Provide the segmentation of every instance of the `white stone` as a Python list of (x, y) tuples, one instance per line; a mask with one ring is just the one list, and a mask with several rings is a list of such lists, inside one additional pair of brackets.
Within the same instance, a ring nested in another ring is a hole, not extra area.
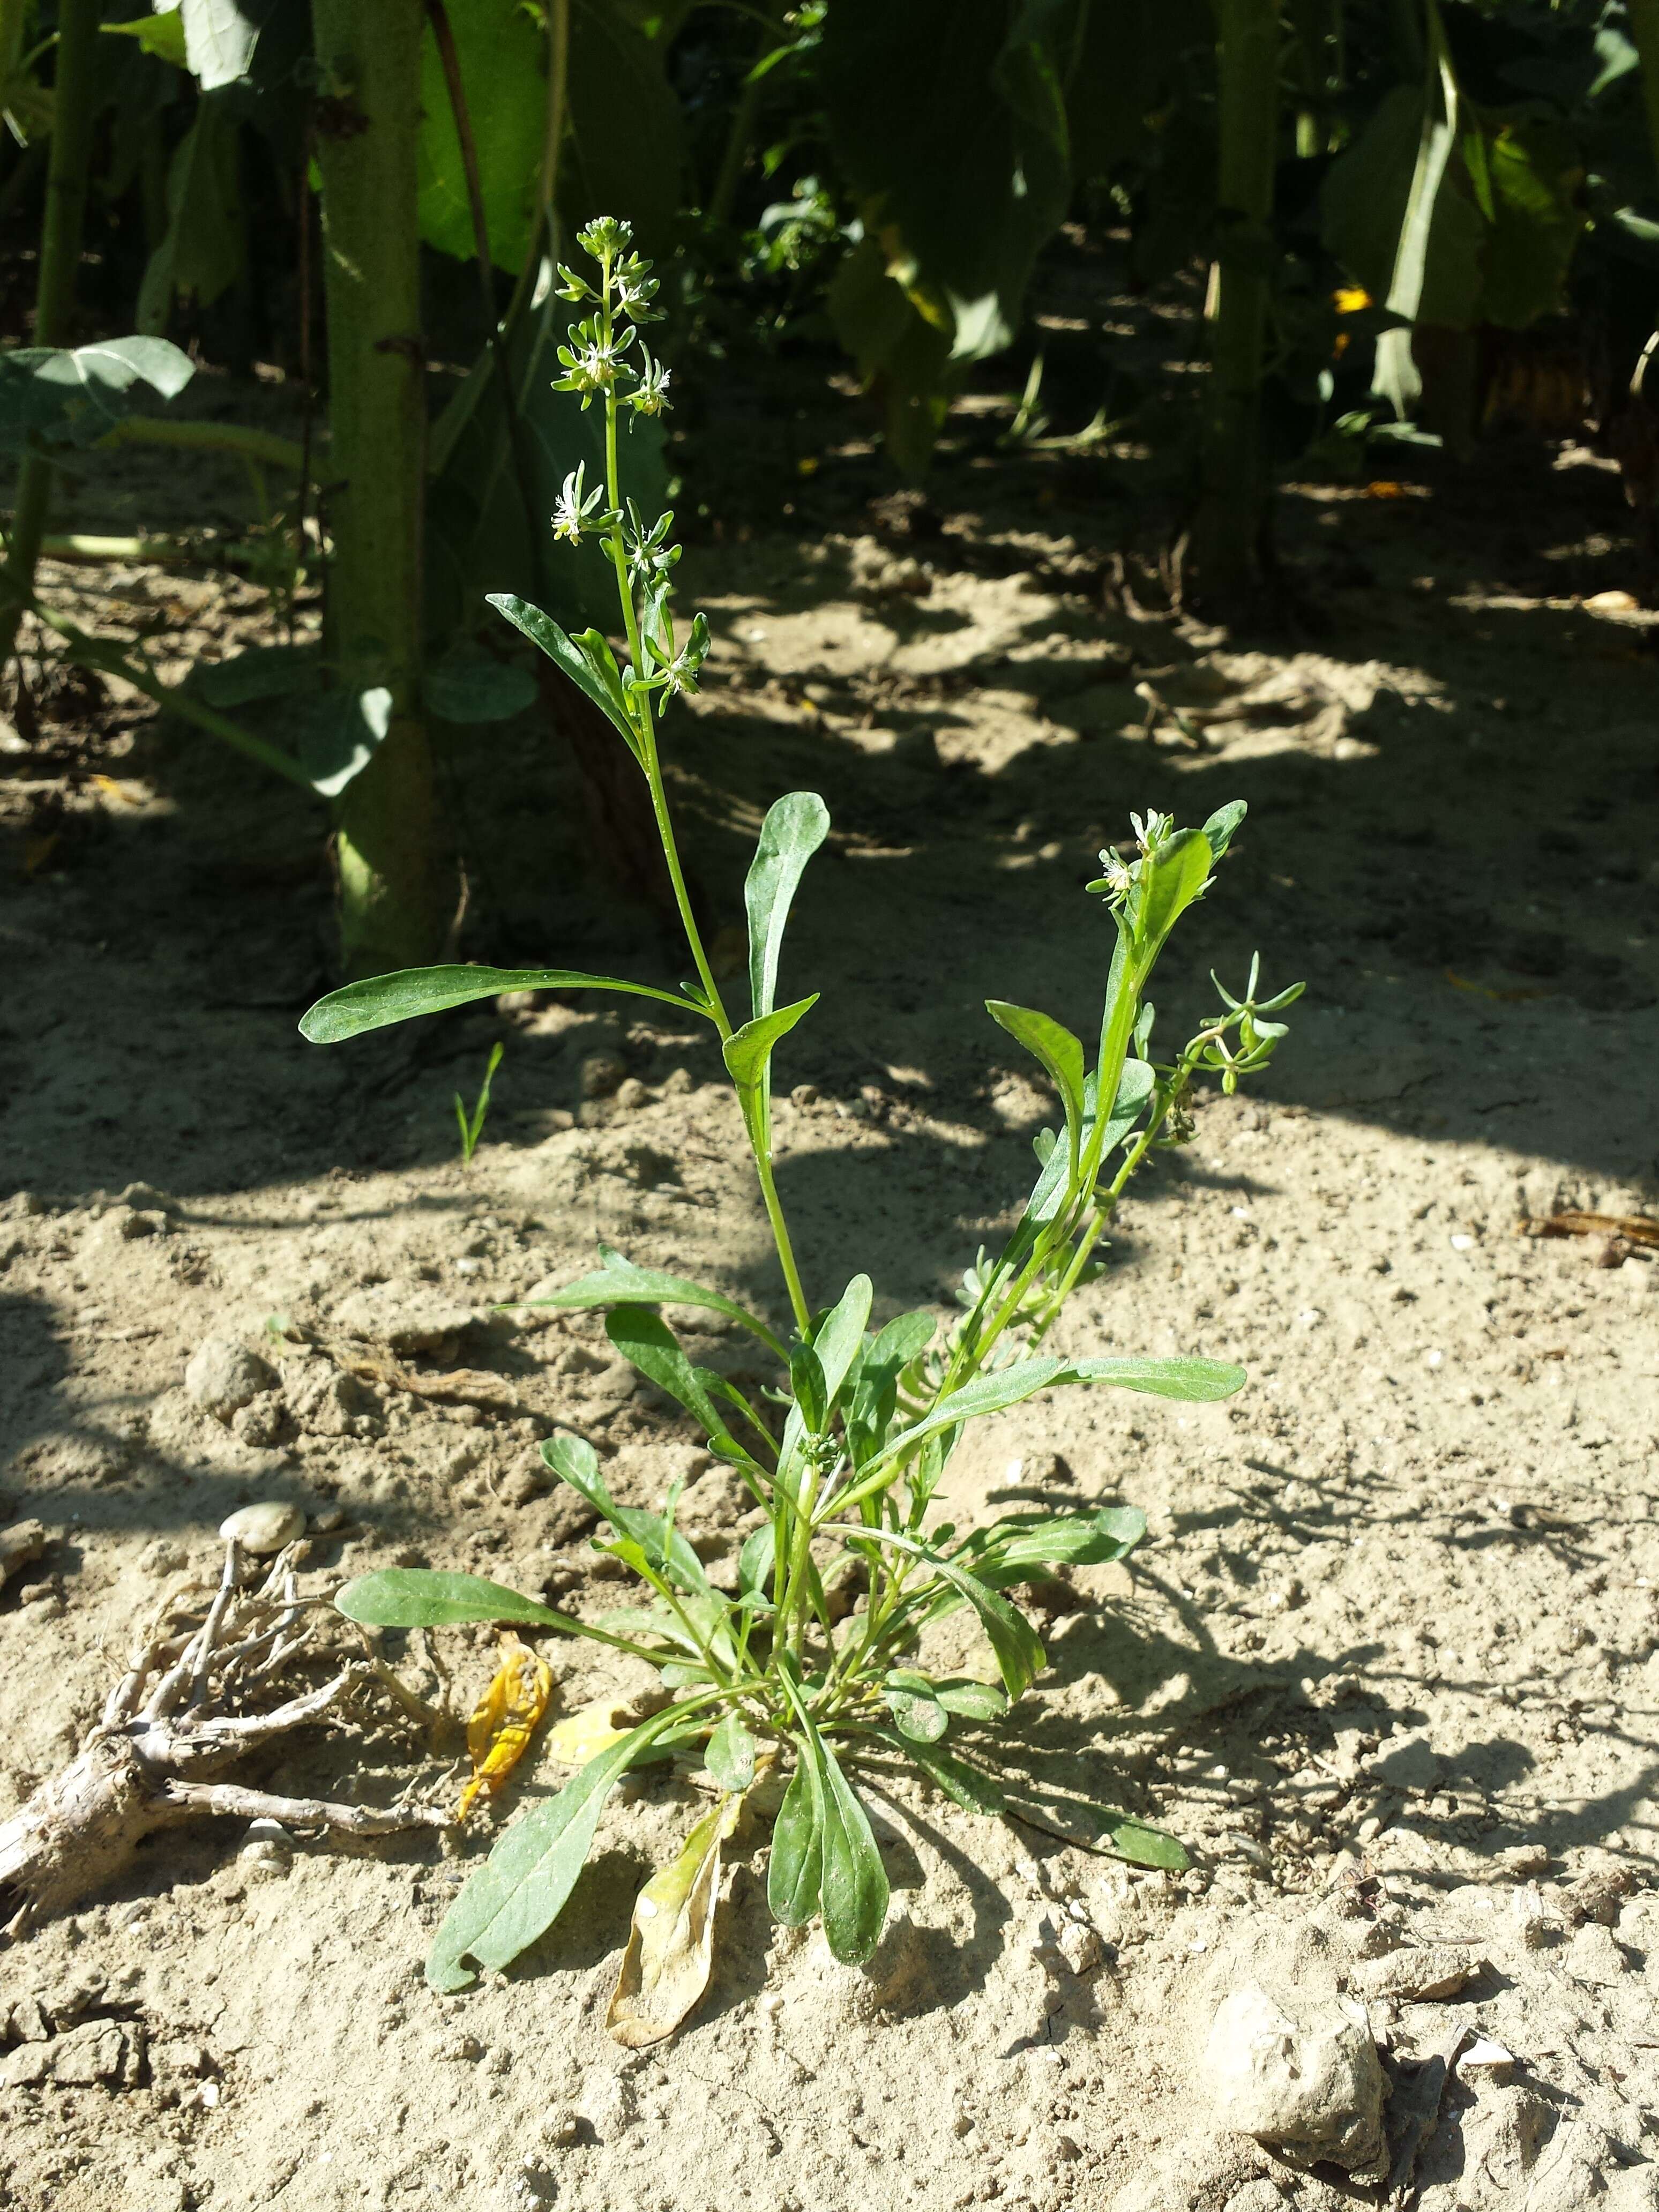
[(1258, 1984), (1250, 1983), (1229, 1995), (1216, 2012), (1205, 2054), (1204, 2072), (1218, 2125), (1250, 2136), (1265, 2147), (1309, 2160), (1328, 2160), (1354, 2173), (1374, 2166), (1382, 2151), (1384, 2080), (1364, 2006), (1338, 1998), (1301, 2004), (1297, 2018), (1280, 2008)]
[(304, 1534), (305, 1516), (301, 1509), (289, 1502), (271, 1501), (250, 1504), (231, 1514), (220, 1526), (219, 1534), (225, 1541), (235, 1540), (243, 1551), (256, 1558), (274, 1554)]

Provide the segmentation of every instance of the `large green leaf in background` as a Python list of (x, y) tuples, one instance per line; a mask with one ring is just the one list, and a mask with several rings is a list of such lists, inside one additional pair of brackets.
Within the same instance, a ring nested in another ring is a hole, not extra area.
[(1502, 327), (1520, 329), (1563, 307), (1568, 271), (1585, 219), (1580, 199), (1583, 180), (1583, 157), (1571, 133), (1548, 120), (1527, 118), (1498, 125), (1486, 149), (1494, 216), (1482, 258), (1482, 319)]
[[(682, 130), (679, 104), (665, 76), (663, 44), (643, 34), (618, 0), (576, 0), (571, 15), (568, 112), (570, 131), (562, 157), (560, 203), (566, 239), (590, 216), (604, 212), (628, 217), (645, 252), (666, 251), (680, 196)], [(532, 245), (548, 110), (546, 35), (517, 0), (447, 0), (478, 167), (479, 185), (492, 259), (516, 276)], [(476, 237), (451, 99), (434, 40), (428, 30), (423, 45), (419, 211), (422, 235), (428, 244), (463, 259), (474, 257)]]
[(684, 153), (682, 106), (665, 73), (670, 26), (655, 37), (646, 36), (634, 19), (641, 13), (621, 0), (574, 0), (571, 18), (569, 105), (573, 125), (562, 177), (562, 205), (571, 229), (599, 214), (623, 215), (633, 225), (638, 246), (647, 256), (661, 257), (673, 243), (683, 195)]
[(1182, 76), (1189, 57), (1212, 70), (1215, 20), (1205, 0), (1115, 0), (1115, 5), (1090, 7), (1077, 28), (1073, 64), (1067, 74), (1066, 97), (1073, 174), (1079, 179), (1110, 176), (1127, 162), (1144, 171), (1156, 166), (1168, 117), (1164, 113), (1171, 88)]
[(173, 398), (194, 375), (194, 365), (180, 349), (161, 338), (141, 336), (103, 340), (76, 349), (21, 348), (0, 354), (0, 451), (19, 452), (34, 440), (85, 446), (104, 434), (131, 408), (144, 386), (165, 398)]
[(849, 182), (867, 203), (866, 228), (893, 233), (922, 284), (948, 302), (956, 325), (957, 353), (981, 354), (1005, 342), (1017, 323), (1024, 289), (1036, 252), (1064, 217), (1070, 181), (1066, 122), (1056, 57), (1028, 21), (1034, 12), (998, 0), (836, 0), (825, 21), (823, 73), (831, 134)]
[(168, 167), (167, 187), (167, 227), (148, 261), (138, 294), (137, 320), (142, 332), (160, 336), (166, 329), (176, 295), (191, 299), (199, 308), (212, 305), (242, 274), (246, 253), (246, 224), (240, 201), (240, 164), (237, 131), (243, 111), (239, 87), (230, 83), (201, 94), (191, 125), (173, 151)]
[[(480, 189), (492, 258), (501, 267), (517, 274), (529, 252), (546, 125), (546, 37), (516, 0), (446, 0), (478, 165)], [(419, 223), (424, 242), (462, 259), (475, 258), (475, 235), (465, 173), (449, 93), (434, 37), (426, 29), (422, 56), (422, 126), (419, 145)]]
[(1035, 256), (1064, 217), (1072, 183), (1060, 35), (1071, 10), (997, 0), (840, 0), (826, 16), (821, 70), (832, 140), (844, 173), (862, 202), (866, 238), (841, 273), (830, 300), (838, 333), (866, 377), (884, 380), (894, 457), (912, 471), (926, 459), (955, 365), (981, 358), (1006, 345), (1017, 326)]
[[(1506, 120), (1477, 113), (1461, 101), (1459, 133), (1426, 219), (1421, 292), (1413, 321), (1461, 331), (1485, 323), (1520, 329), (1560, 308), (1565, 276), (1584, 219), (1577, 201), (1583, 179), (1573, 141), (1561, 126), (1534, 119)], [(1401, 86), (1385, 95), (1357, 141), (1332, 167), (1323, 192), (1324, 243), (1344, 266), (1378, 301), (1388, 299), (1423, 137), (1425, 94), (1419, 88)]]

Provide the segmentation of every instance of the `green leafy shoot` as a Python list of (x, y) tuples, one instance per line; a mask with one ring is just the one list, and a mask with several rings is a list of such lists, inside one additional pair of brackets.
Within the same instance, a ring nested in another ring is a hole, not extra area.
[[(773, 1064), (818, 997), (792, 971), (787, 925), (830, 822), (816, 793), (787, 793), (766, 814), (745, 888), (748, 1004), (727, 1009), (687, 894), (661, 761), (667, 707), (698, 685), (709, 632), (674, 611), (672, 515), (641, 514), (620, 472), (626, 424), (665, 408), (669, 378), (644, 343), (658, 286), (624, 223), (605, 219), (581, 233), (582, 269), (557, 271), (562, 295), (577, 307), (557, 386), (603, 414), (605, 471), (593, 483), (574, 470), (553, 520), (558, 541), (598, 546), (617, 586), (613, 630), (573, 636), (522, 599), (495, 603), (514, 630), (602, 709), (647, 785), (695, 979), (678, 987), (573, 973), (443, 966), (349, 984), (310, 1009), (303, 1032), (322, 1043), (510, 990), (593, 988), (646, 994), (708, 1022), (716, 1034), (775, 1249), (781, 1294), (754, 1303), (600, 1246), (598, 1267), (537, 1305), (603, 1312), (611, 1344), (700, 1429), (751, 1500), (725, 1575), (706, 1563), (676, 1486), (654, 1504), (614, 1496), (593, 1444), (565, 1433), (543, 1445), (544, 1462), (600, 1522), (592, 1543), (638, 1584), (635, 1601), (593, 1619), (563, 1613), (476, 1576), (391, 1569), (346, 1584), (339, 1607), (368, 1627), (498, 1621), (617, 1644), (656, 1668), (665, 1704), (604, 1747), (562, 1790), (510, 1826), (460, 1893), (439, 1932), (427, 1972), (441, 1990), (509, 1966), (564, 1910), (612, 1786), (634, 1760), (679, 1747), (732, 1805), (779, 1778), (766, 1890), (773, 1915), (789, 1926), (818, 1918), (837, 1958), (865, 1960), (882, 1938), (889, 1887), (866, 1793), (900, 1771), (977, 1817), (1064, 1818), (1097, 1848), (1149, 1866), (1185, 1865), (1179, 1840), (1091, 1796), (1088, 1753), (1064, 1806), (1044, 1807), (1019, 1758), (1048, 1656), (1019, 1596), (1027, 1583), (1127, 1558), (1146, 1537), (1145, 1516), (1132, 1504), (1066, 1502), (961, 1530), (941, 1510), (940, 1487), (964, 1431), (1045, 1392), (1108, 1389), (1206, 1406), (1243, 1389), (1245, 1371), (1222, 1355), (1154, 1356), (1100, 1346), (1098, 1311), (1073, 1315), (1066, 1352), (1049, 1348), (1056, 1322), (1103, 1265), (1103, 1240), (1127, 1184), (1154, 1152), (1189, 1141), (1200, 1085), (1231, 1091), (1271, 1060), (1299, 987), (1264, 996), (1256, 968), (1167, 1056), (1154, 1046), (1150, 984), (1168, 943), (1242, 834), (1244, 806), (1233, 801), (1192, 829), (1156, 812), (1133, 817), (1133, 843), (1101, 854), (1098, 1005), (1086, 1024), (997, 998), (989, 1015), (1053, 1090), (1054, 1123), (1038, 1141), (1035, 1185), (1005, 1194), (1013, 1225), (998, 1253), (980, 1252), (963, 1273), (956, 1313), (884, 1312), (879, 1285), (864, 1273), (810, 1296), (773, 1170)], [(725, 1812), (694, 1831), (650, 1896), (679, 1899), (684, 1957), (639, 1933), (619, 2016), (635, 2038), (659, 2033), (639, 2012), (647, 1978), (702, 1976)], [(772, 1375), (763, 1388), (696, 1364), (667, 1316), (683, 1309), (743, 1330)], [(984, 1664), (972, 1674), (929, 1671), (927, 1628), (951, 1612), (971, 1614)], [(488, 1079), (473, 1114), (457, 1105), (468, 1158), (488, 1107)]]
[(454, 1094), (453, 1103), (459, 1130), (463, 1166), (470, 1168), (482, 1137), (489, 1110), (493, 1078), (502, 1058), (504, 1047), (498, 1040), (492, 1046), (477, 1099), (470, 1115), (460, 1092)]

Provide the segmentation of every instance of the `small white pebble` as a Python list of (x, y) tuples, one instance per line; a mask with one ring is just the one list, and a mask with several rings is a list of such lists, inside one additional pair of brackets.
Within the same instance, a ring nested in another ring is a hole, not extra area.
[(1243, 1206), (1234, 1206), (1231, 1210), (1231, 1216), (1236, 1218), (1247, 1221), (1250, 1217), (1249, 1209)]
[(1457, 2061), (1457, 2070), (1461, 2073), (1474, 2070), (1494, 2069), (1515, 2063), (1514, 2054), (1495, 2040), (1482, 2037), (1476, 2039)]
[(1425, 1356), (1425, 1364), (1432, 1370), (1437, 1370), (1443, 1364), (1444, 1358), (1443, 1352), (1437, 1349), (1427, 1352)]
[(1462, 1252), (1472, 1249), (1474, 1239), (1468, 1234), (1457, 1233), (1451, 1236), (1449, 1240), (1452, 1249)]
[(219, 1534), (225, 1541), (235, 1540), (244, 1552), (256, 1557), (274, 1554), (304, 1534), (305, 1515), (297, 1505), (284, 1502), (264, 1502), (247, 1505), (231, 1514), (220, 1526)]

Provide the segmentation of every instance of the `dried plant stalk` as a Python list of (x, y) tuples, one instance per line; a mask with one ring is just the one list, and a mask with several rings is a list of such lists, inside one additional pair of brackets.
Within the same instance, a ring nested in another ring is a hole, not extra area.
[(140, 1840), (158, 1829), (202, 1815), (276, 1819), (287, 1826), (365, 1837), (448, 1824), (442, 1809), (414, 1802), (380, 1808), (285, 1797), (217, 1778), (251, 1749), (337, 1711), (352, 1692), (375, 1681), (382, 1670), (361, 1662), (348, 1665), (319, 1687), (260, 1706), (310, 1639), (306, 1602), (297, 1595), (295, 1547), (279, 1553), (261, 1583), (246, 1579), (246, 1565), (234, 1539), (228, 1545), (222, 1575), (204, 1620), (183, 1635), (166, 1632), (173, 1600), (164, 1602), (81, 1753), (0, 1826), (0, 1934), (15, 1936), (40, 1917), (70, 1908), (121, 1872)]

